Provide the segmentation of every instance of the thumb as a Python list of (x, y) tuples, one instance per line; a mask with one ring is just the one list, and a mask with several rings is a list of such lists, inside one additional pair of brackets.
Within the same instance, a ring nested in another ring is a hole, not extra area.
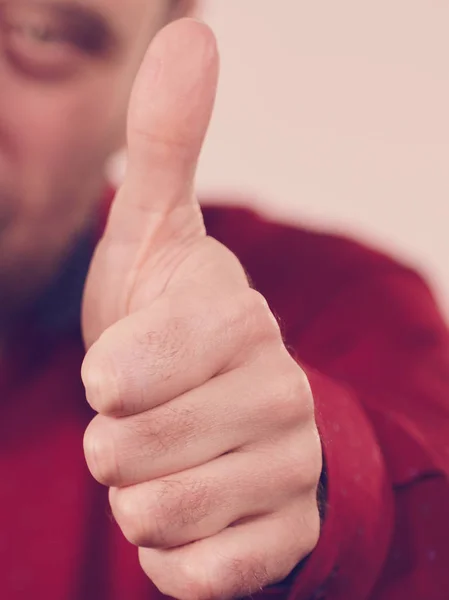
[(129, 159), (124, 183), (115, 198), (103, 238), (94, 255), (85, 289), (83, 308), (83, 334), (88, 348), (105, 329), (129, 313), (130, 307), (138, 304), (136, 290), (143, 290), (146, 304), (163, 290), (170, 275), (169, 269), (165, 268), (171, 256), (177, 256), (185, 240), (192, 241), (205, 235), (200, 209), (193, 190), (196, 165), (209, 122), (215, 98), (218, 74), (218, 55), (214, 35), (206, 25), (191, 19), (184, 19), (170, 24), (156, 36), (144, 59), (131, 96), (128, 123), (128, 143)]
[(107, 232), (111, 237), (126, 238), (134, 244), (145, 239), (147, 244), (156, 226), (160, 235), (160, 227), (174, 211), (180, 211), (183, 216), (175, 221), (185, 226), (187, 221), (203, 225), (193, 187), (198, 159), (211, 116), (216, 93), (219, 61), (215, 38), (211, 30), (204, 24), (193, 19), (182, 19), (167, 26), (155, 37), (145, 57), (135, 82), (130, 102), (128, 120), (128, 165), (124, 183), (114, 203)]

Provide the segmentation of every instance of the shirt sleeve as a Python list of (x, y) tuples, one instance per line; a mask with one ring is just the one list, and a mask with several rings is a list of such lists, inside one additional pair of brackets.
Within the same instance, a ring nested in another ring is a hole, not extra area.
[[(327, 303), (327, 307), (298, 333), (294, 346), (298, 360), (308, 374), (316, 406), (316, 417), (321, 436), (327, 476), (327, 506), (319, 544), (288, 586), (275, 586), (265, 593), (293, 600), (327, 599), (332, 600), (449, 597), (449, 581), (446, 572), (449, 556), (447, 506), (449, 495), (449, 337), (447, 328), (435, 302), (426, 285), (417, 275), (406, 269), (364, 278), (343, 289)], [(426, 499), (426, 512), (421, 501)]]

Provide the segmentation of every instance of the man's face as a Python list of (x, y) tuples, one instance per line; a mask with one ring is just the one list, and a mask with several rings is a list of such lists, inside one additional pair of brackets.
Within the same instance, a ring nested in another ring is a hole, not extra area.
[(171, 0), (0, 0), (0, 323), (11, 310), (32, 297), (50, 278), (69, 243), (85, 225), (103, 184), (104, 165), (111, 153), (123, 143), (127, 103), (134, 76), (150, 39), (167, 17)]

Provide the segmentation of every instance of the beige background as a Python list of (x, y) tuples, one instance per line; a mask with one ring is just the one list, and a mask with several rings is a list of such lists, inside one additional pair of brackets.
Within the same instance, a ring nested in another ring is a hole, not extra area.
[(449, 315), (449, 0), (210, 0), (206, 5), (205, 17), (217, 33), (222, 53), (222, 75), (219, 100), (201, 166), (199, 180), (202, 189), (253, 195), (263, 207), (277, 210), (282, 216), (336, 226), (389, 246), (425, 268), (438, 283), (438, 290), (445, 293), (445, 305)]
[(383, 245), (423, 268), (429, 275), (449, 316), (449, 0), (211, 0), (205, 2), (205, 17), (217, 33), (222, 53), (222, 77), (216, 111), (201, 163), (199, 181), (201, 191), (253, 198), (259, 206), (284, 218), (341, 229)]

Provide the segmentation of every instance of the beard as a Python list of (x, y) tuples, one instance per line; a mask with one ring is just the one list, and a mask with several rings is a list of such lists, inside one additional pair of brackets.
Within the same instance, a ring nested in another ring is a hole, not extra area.
[(21, 253), (14, 242), (15, 232), (19, 221), (21, 201), (18, 195), (0, 185), (0, 332), (7, 330), (28, 307), (34, 301), (35, 293), (36, 261), (35, 256), (27, 257)]
[(104, 184), (101, 177), (90, 186), (80, 190), (78, 185), (69, 186), (45, 185), (33, 186), (23, 189), (8, 187), (5, 180), (0, 177), (0, 339), (5, 329), (9, 330), (24, 318), (33, 313), (37, 303), (58, 275), (80, 239), (96, 229), (97, 215), (96, 210)]

